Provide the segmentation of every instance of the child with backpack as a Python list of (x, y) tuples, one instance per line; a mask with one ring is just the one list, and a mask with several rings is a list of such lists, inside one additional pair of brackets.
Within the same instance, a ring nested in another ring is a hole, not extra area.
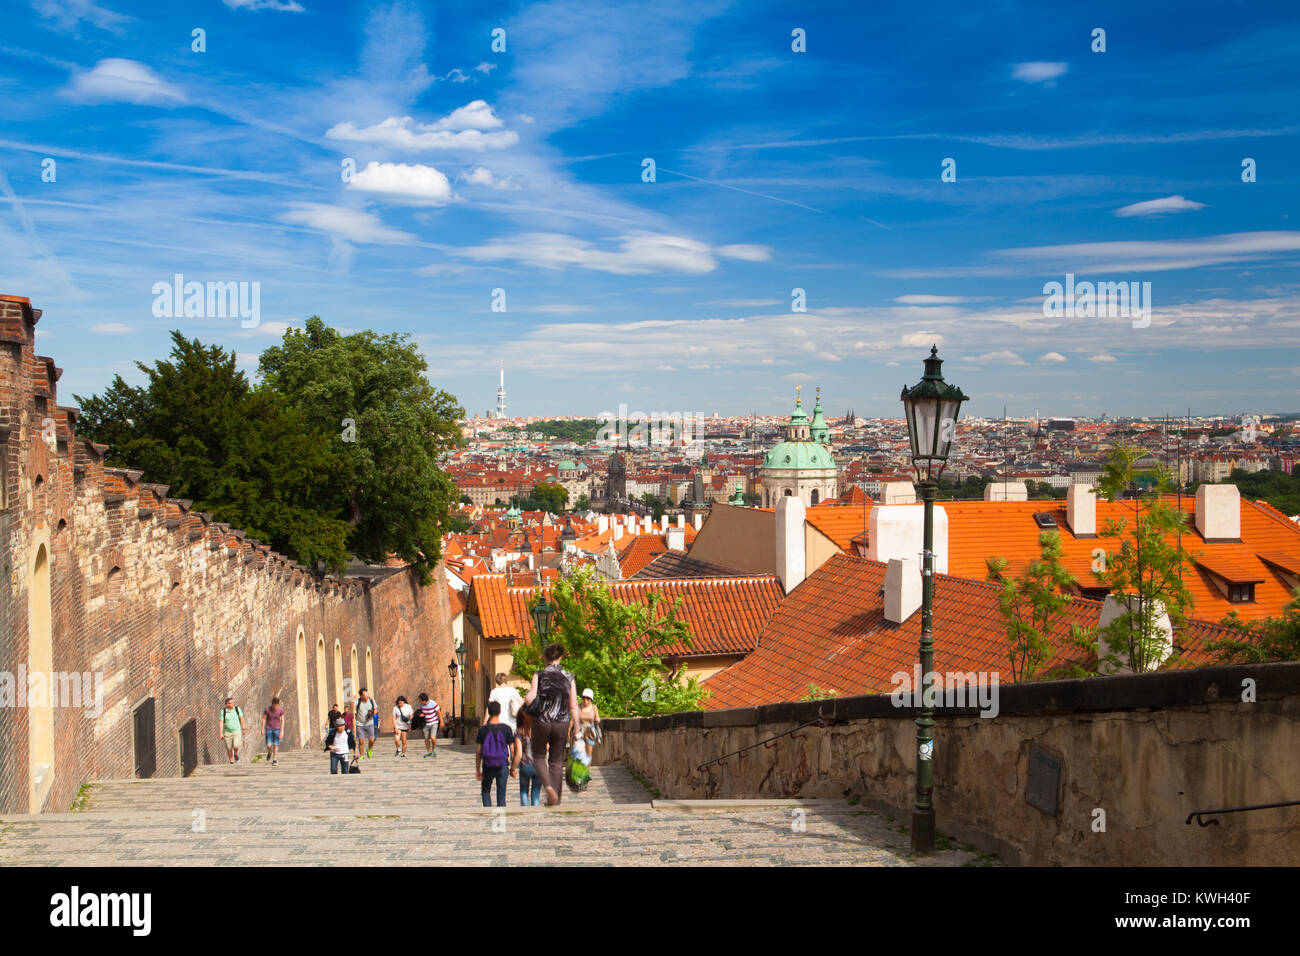
[(479, 728), (477, 737), (476, 760), (476, 779), (480, 781), (483, 807), (491, 807), (490, 795), (492, 784), (496, 782), (496, 806), (506, 807), (507, 774), (511, 777), (517, 776), (519, 757), (519, 745), (515, 735), (509, 726), (501, 721), (501, 704), (497, 701), (489, 701), (488, 706), (488, 721)]

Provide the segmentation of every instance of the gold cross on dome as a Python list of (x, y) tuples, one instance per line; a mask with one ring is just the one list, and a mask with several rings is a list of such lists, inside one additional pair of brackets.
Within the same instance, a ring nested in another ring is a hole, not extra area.
[(797, 396), (797, 402), (801, 402), (801, 394), (802, 384), (796, 386)]

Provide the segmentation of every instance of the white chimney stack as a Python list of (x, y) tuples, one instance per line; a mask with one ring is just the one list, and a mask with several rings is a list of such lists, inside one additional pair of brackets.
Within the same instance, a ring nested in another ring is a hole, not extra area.
[(613, 540), (617, 541), (621, 539), (624, 533), (624, 526), (621, 524), (615, 524), (613, 527)]
[(697, 532), (701, 529), (704, 518), (704, 516), (699, 514), (693, 515), (693, 527)]
[(885, 482), (881, 487), (879, 504), (912, 504), (916, 502), (915, 486), (910, 482)]
[(922, 604), (922, 581), (918, 559), (912, 556), (889, 559), (886, 571), (884, 590), (884, 616), (886, 620), (898, 624), (904, 623)]
[(676, 526), (679, 528), (684, 529), (685, 527), (686, 518), (684, 514), (679, 514), (676, 518)]
[(801, 499), (796, 496), (783, 496), (776, 507), (776, 572), (787, 595), (800, 584), (806, 575), (805, 540), (804, 522), (805, 518), (805, 507)]
[(598, 533), (603, 533), (609, 530), (609, 519), (608, 515), (599, 515), (597, 519), (597, 525)]
[[(1122, 614), (1126, 613), (1129, 606), (1125, 601), (1136, 601), (1133, 596), (1123, 599), (1108, 595), (1104, 601), (1098, 624), (1098, 671), (1103, 674), (1133, 674), (1135, 669), (1125, 647), (1114, 649), (1115, 656), (1119, 658), (1118, 664), (1106, 660), (1113, 652), (1103, 632), (1106, 627)], [(1172, 654), (1172, 625), (1162, 602), (1156, 600), (1153, 607), (1157, 646), (1152, 660), (1147, 661), (1146, 671), (1152, 671), (1159, 667)]]
[(685, 531), (681, 528), (672, 528), (667, 531), (666, 538), (666, 543), (669, 550), (683, 552), (686, 550), (685, 545)]
[(644, 531), (648, 533), (652, 530), (652, 525), (653, 519), (651, 515), (645, 515), (643, 518), (643, 525)]
[[(868, 542), (867, 555), (869, 559), (886, 563), (892, 559), (913, 557), (919, 561), (924, 545), (924, 507), (913, 505), (878, 505), (871, 509), (868, 521)], [(948, 573), (948, 519), (944, 508), (936, 505), (934, 511), (933, 545), (935, 572)]]
[(1090, 485), (1072, 484), (1067, 489), (1066, 502), (1067, 522), (1071, 531), (1075, 537), (1097, 537), (1096, 516), (1097, 507), (1095, 493)]
[(1028, 496), (1027, 488), (1024, 482), (1004, 481), (994, 481), (985, 486), (984, 493), (984, 501), (1028, 501)]
[(662, 515), (660, 520), (661, 530), (666, 531), (669, 527), (669, 518), (667, 514)]
[(1236, 484), (1203, 484), (1197, 489), (1195, 507), (1195, 520), (1197, 529), (1206, 542), (1223, 541), (1237, 541), (1241, 540), (1240, 494)]

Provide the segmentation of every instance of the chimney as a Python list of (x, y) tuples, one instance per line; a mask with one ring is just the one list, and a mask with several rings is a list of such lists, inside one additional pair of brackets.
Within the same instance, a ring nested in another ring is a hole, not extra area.
[(910, 482), (887, 482), (882, 485), (880, 493), (880, 504), (911, 504), (916, 503), (916, 497), (914, 485)]
[(1028, 496), (1027, 488), (1024, 482), (1006, 481), (1001, 480), (988, 483), (984, 490), (984, 501), (1028, 501)]
[(667, 530), (666, 539), (666, 543), (669, 550), (683, 552), (686, 550), (685, 545), (685, 533), (684, 529), (678, 528), (672, 528)]
[(890, 558), (886, 569), (884, 589), (884, 615), (885, 619), (896, 624), (903, 624), (922, 604), (922, 580), (918, 558), (913, 556)]
[[(869, 559), (886, 563), (892, 559), (912, 557), (919, 561), (924, 544), (924, 507), (914, 505), (878, 505), (871, 509), (868, 520), (868, 540), (867, 555)], [(934, 570), (939, 573), (948, 573), (948, 519), (944, 508), (936, 505), (934, 509), (933, 547), (934, 551)]]
[(597, 519), (597, 527), (598, 533), (603, 533), (609, 530), (610, 523), (608, 515), (599, 515)]
[(676, 516), (676, 527), (683, 529), (685, 528), (686, 517), (683, 513)]
[(651, 515), (645, 515), (643, 519), (643, 525), (644, 531), (648, 533), (652, 530), (652, 525), (653, 519)]
[(700, 514), (693, 515), (693, 527), (698, 532), (702, 527), (704, 516)]
[(661, 530), (665, 531), (668, 530), (669, 524), (669, 516), (665, 514), (661, 516), (660, 522), (661, 526)]
[[(1105, 659), (1111, 656), (1112, 650), (1102, 631), (1118, 617), (1128, 611), (1131, 602), (1135, 603), (1135, 597), (1119, 598), (1109, 594), (1104, 601), (1099, 620), (1097, 650), (1099, 672), (1105, 675), (1136, 673), (1126, 648), (1117, 648), (1113, 652), (1119, 659), (1118, 665)], [(1154, 601), (1155, 627), (1159, 635), (1157, 639), (1159, 643), (1153, 660), (1147, 662), (1146, 671), (1154, 671), (1171, 656), (1173, 642), (1172, 625), (1162, 602)]]
[(1237, 541), (1241, 540), (1240, 494), (1236, 484), (1204, 484), (1197, 488), (1195, 506), (1195, 526), (1206, 542), (1227, 541)]
[(621, 540), (624, 533), (624, 525), (620, 523), (616, 523), (613, 527), (613, 540), (616, 541)]
[(1066, 503), (1067, 523), (1074, 536), (1088, 538), (1097, 536), (1096, 519), (1096, 497), (1091, 485), (1073, 484), (1067, 488)]
[(802, 582), (806, 574), (804, 518), (806, 509), (801, 499), (792, 495), (782, 497), (776, 509), (776, 573), (787, 595)]

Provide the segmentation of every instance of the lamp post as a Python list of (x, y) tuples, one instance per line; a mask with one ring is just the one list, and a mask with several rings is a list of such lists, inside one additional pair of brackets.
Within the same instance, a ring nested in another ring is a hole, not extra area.
[(459, 717), (462, 742), (464, 744), (465, 712), (465, 708), (463, 680), (467, 650), (463, 642), (459, 640), (455, 646), (454, 650), (458, 663), (458, 672), (460, 675), (460, 681), (461, 687)]
[(933, 347), (925, 362), (922, 380), (912, 388), (904, 387), (901, 396), (904, 406), (910, 441), (912, 462), (921, 488), (924, 505), (924, 531), (922, 611), (920, 647), (921, 687), (916, 689), (921, 696), (917, 719), (917, 759), (916, 792), (912, 818), (911, 841), (913, 853), (925, 856), (933, 852), (935, 835), (932, 764), (934, 725), (933, 697), (927, 693), (933, 679), (933, 511), (939, 478), (947, 462), (955, 436), (955, 427), (961, 404), (967, 397), (960, 389), (943, 381), (937, 347)]
[(531, 613), (535, 626), (544, 646), (549, 635), (551, 622), (554, 612), (554, 606), (549, 604), (546, 599), (545, 593), (543, 593), (539, 602), (532, 608)]
[[(459, 672), (458, 662), (454, 659), (448, 663), (447, 668), (451, 682), (451, 687), (453, 698), (451, 712), (453, 716), (457, 713), (456, 702), (457, 680), (457, 676)], [(451, 728), (448, 726), (448, 736), (451, 737)]]

